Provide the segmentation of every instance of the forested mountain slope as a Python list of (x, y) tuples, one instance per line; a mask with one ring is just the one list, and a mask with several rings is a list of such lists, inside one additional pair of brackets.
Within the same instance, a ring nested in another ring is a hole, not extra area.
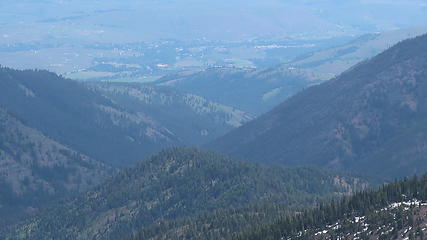
[(228, 208), (216, 210), (211, 212), (207, 212), (194, 216), (181, 218), (169, 221), (162, 221), (143, 228), (139, 231), (133, 233), (122, 240), (165, 240), (180, 239), (203, 240), (207, 239), (211, 240), (230, 239), (260, 226), (260, 225), (273, 224), (277, 222), (282, 217), (300, 211), (304, 208), (308, 208), (308, 206), (301, 207), (291, 206), (285, 204), (267, 203), (261, 204), (253, 204), (235, 208)]
[(172, 86), (207, 98), (214, 101), (241, 109), (252, 114), (260, 114), (271, 109), (283, 100), (288, 98), (305, 87), (318, 82), (310, 81), (294, 72), (289, 70), (283, 70), (277, 71), (269, 69), (255, 70), (228, 68), (211, 68), (206, 70), (194, 73), (184, 72), (166, 76), (159, 80), (158, 85)]
[(391, 179), (398, 177), (424, 173), (427, 169), (426, 153), (427, 133), (426, 125), (427, 119), (427, 42), (427, 34), (400, 43), (370, 60), (357, 65), (336, 78), (322, 84), (309, 88), (286, 101), (268, 113), (216, 140), (208, 147), (227, 153), (255, 161), (281, 163), (287, 165), (311, 165), (369, 173)]
[(144, 131), (149, 128), (142, 118), (117, 107), (109, 100), (87, 89), (80, 84), (71, 80), (64, 79), (52, 73), (45, 71), (19, 71), (6, 68), (1, 68), (0, 73), (0, 103), (3, 107), (17, 116), (30, 126), (39, 130), (44, 134), (53, 139), (93, 158), (117, 165), (129, 164), (131, 161), (135, 161), (148, 152), (159, 149), (158, 143), (174, 142), (175, 137), (165, 131), (160, 131), (152, 137), (147, 136)]
[(370, 190), (362, 192), (341, 201), (336, 201), (330, 204), (320, 206), (316, 209), (306, 211), (300, 214), (284, 218), (276, 223), (268, 226), (261, 225), (236, 239), (247, 240), (254, 240), (263, 239), (268, 240), (279, 239), (300, 240), (347, 239), (351, 240), (362, 239), (388, 240), (413, 239), (421, 240), (425, 238), (427, 226), (427, 174), (419, 178), (405, 179), (385, 186), (377, 190)]
[(252, 119), (253, 117), (240, 110), (216, 103), (199, 96), (168, 87), (158, 86), (150, 84), (132, 83), (96, 82), (90, 82), (85, 85), (104, 96), (127, 111), (142, 113), (154, 123), (158, 126), (165, 126), (179, 138), (179, 141), (188, 145), (199, 145), (205, 143), (223, 135), (234, 128), (238, 127)]
[[(47, 71), (30, 70), (20, 71), (7, 68), (0, 68), (0, 106), (6, 109), (24, 121), (28, 126), (38, 130), (50, 138), (74, 149), (79, 152), (101, 161), (117, 166), (128, 165), (142, 159), (146, 156), (168, 146), (192, 144), (200, 144), (220, 135), (250, 119), (245, 113), (228, 107), (210, 102), (202, 98), (192, 95), (181, 96), (181, 103), (177, 103), (174, 91), (162, 90), (157, 92), (150, 88), (123, 88), (112, 90), (105, 86), (104, 93), (100, 93), (77, 82), (63, 78)], [(114, 93), (130, 90), (126, 94), (154, 100), (173, 102), (178, 105), (145, 103), (146, 108), (141, 107), (142, 101), (133, 101), (126, 99), (122, 101), (125, 96), (114, 95)], [(186, 108), (186, 111), (179, 112), (179, 107)], [(156, 94), (161, 95), (157, 99)]]
[[(137, 166), (125, 170), (87, 193), (46, 210), (44, 213), (19, 225), (0, 235), (4, 239), (116, 239), (130, 235), (132, 232), (152, 226), (161, 221), (173, 221), (180, 218), (195, 216), (207, 212), (224, 209), (236, 209), (255, 204), (282, 204), (288, 207), (295, 206), (309, 206), (322, 199), (333, 196), (341, 196), (368, 186), (367, 182), (359, 178), (349, 177), (338, 174), (328, 173), (317, 169), (307, 168), (290, 169), (278, 166), (265, 166), (234, 160), (220, 155), (191, 148), (172, 148), (161, 152), (140, 162)], [(242, 224), (246, 222), (231, 217), (230, 221), (235, 224)], [(230, 224), (230, 231), (236, 231)]]
[(5, 224), (10, 224), (22, 215), (37, 212), (39, 208), (44, 206), (56, 199), (62, 197), (85, 190), (103, 180), (113, 172), (110, 168), (99, 162), (77, 152), (67, 147), (48, 138), (38, 131), (28, 127), (4, 110), (0, 108), (0, 229)]

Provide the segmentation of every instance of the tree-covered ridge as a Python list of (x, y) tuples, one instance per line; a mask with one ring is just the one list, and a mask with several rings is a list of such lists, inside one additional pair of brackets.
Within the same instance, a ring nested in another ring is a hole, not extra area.
[(267, 239), (344, 239), (423, 239), (426, 233), (427, 219), (427, 174), (420, 177), (415, 177), (410, 179), (406, 179), (390, 184), (384, 186), (377, 190), (368, 190), (358, 193), (351, 197), (325, 205), (322, 205), (313, 210), (308, 210), (298, 214), (284, 217), (276, 223), (268, 226), (262, 224), (256, 229), (241, 235), (239, 239), (246, 240)]
[(270, 69), (252, 69), (252, 70), (233, 68), (210, 68), (203, 71), (192, 73), (180, 73), (168, 75), (160, 79), (158, 85), (172, 86), (207, 98), (219, 103), (237, 108), (249, 113), (257, 115), (264, 113), (268, 111), (284, 100), (311, 84), (315, 83), (315, 81), (310, 81), (294, 72), (287, 69), (284, 70), (276, 68)]
[[(248, 205), (238, 208), (221, 209), (210, 212), (206, 212), (195, 216), (183, 218), (171, 221), (162, 221), (143, 228), (139, 231), (131, 234), (123, 240), (158, 240), (181, 239), (203, 240), (208, 239), (231, 239), (240, 233), (249, 231), (258, 226), (264, 224), (272, 224), (278, 221), (281, 216), (291, 214), (298, 210), (298, 207), (291, 207), (285, 204), (274, 204), (264, 203), (262, 204)], [(320, 202), (323, 198), (319, 198)]]
[(156, 149), (153, 143), (134, 129), (138, 126), (143, 129), (143, 124), (138, 124), (124, 117), (117, 119), (118, 113), (126, 111), (117, 107), (109, 100), (104, 97), (89, 90), (77, 82), (63, 78), (47, 71), (35, 70), (27, 70), (21, 71), (2, 67), (0, 71), (0, 105), (23, 121), (29, 126), (40, 131), (45, 135), (57, 141), (93, 158), (112, 164), (119, 165), (129, 164), (129, 162), (136, 161), (139, 157)]
[(282, 163), (291, 166), (311, 165), (367, 173), (390, 179), (424, 173), (427, 169), (426, 153), (427, 133), (426, 125), (427, 119), (427, 70), (427, 34), (419, 37), (401, 42), (373, 58), (357, 65), (336, 78), (305, 90), (287, 100), (268, 113), (250, 122), (220, 138), (208, 146), (213, 149), (254, 161)]
[(161, 126), (166, 128), (179, 138), (180, 141), (188, 145), (198, 145), (206, 143), (247, 122), (253, 118), (250, 115), (240, 110), (211, 101), (202, 97), (169, 87), (165, 86), (158, 86), (151, 84), (135, 83), (95, 82), (89, 82), (84, 85), (110, 99), (116, 104), (129, 111), (137, 113), (145, 117), (156, 126)]
[[(191, 145), (205, 143), (217, 137), (249, 120), (250, 116), (236, 109), (213, 103), (194, 95), (181, 94), (166, 87), (151, 88), (138, 85), (131, 85), (99, 84), (97, 90), (81, 83), (62, 77), (48, 71), (34, 70), (15, 70), (0, 66), (0, 106), (12, 113), (28, 125), (54, 140), (88, 156), (114, 166), (129, 166), (137, 161), (166, 147), (181, 145)], [(147, 98), (152, 102), (147, 103), (137, 98)], [(171, 100), (170, 105), (160, 104), (166, 100)], [(181, 102), (175, 100), (180, 98)]]
[(305, 206), (314, 204), (319, 199), (346, 194), (367, 186), (366, 182), (357, 178), (345, 177), (341, 175), (328, 173), (321, 170), (310, 168), (299, 168), (293, 169), (277, 166), (264, 166), (234, 160), (224, 156), (191, 148), (171, 148), (163, 151), (144, 160), (136, 166), (125, 170), (94, 189), (78, 197), (48, 210), (38, 217), (29, 220), (4, 234), (3, 238), (10, 239), (11, 236), (19, 236), (18, 239), (115, 239), (127, 236), (131, 233), (161, 221), (172, 221), (179, 218), (195, 216), (204, 212), (213, 211), (221, 209), (240, 208), (251, 204), (272, 203), (283, 204), (289, 206)]
[(13, 223), (17, 218), (26, 214), (30, 214), (34, 213), (54, 200), (75, 193), (82, 192), (102, 181), (113, 173), (112, 169), (102, 163), (77, 152), (72, 149), (50, 139), (39, 132), (25, 125), (4, 109), (0, 108), (0, 229), (6, 224)]

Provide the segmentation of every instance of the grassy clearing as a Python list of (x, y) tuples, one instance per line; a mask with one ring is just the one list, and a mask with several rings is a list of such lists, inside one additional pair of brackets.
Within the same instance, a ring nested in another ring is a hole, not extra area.
[(116, 74), (114, 73), (108, 72), (104, 72), (86, 71), (82, 71), (80, 72), (76, 72), (70, 73), (65, 75), (65, 77), (73, 79), (82, 80), (87, 80), (95, 78), (108, 77), (112, 77)]
[(104, 81), (109, 82), (134, 82), (145, 83), (154, 82), (161, 78), (161, 76), (146, 76), (142, 77), (130, 77), (116, 78), (112, 78)]

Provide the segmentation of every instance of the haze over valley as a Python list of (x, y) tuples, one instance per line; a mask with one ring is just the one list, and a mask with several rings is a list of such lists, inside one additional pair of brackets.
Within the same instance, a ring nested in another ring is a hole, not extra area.
[(125, 240), (339, 240), (424, 240), (427, 233), (427, 95), (427, 3), (423, 0), (318, 0), (253, 0), (245, 1), (167, 0), (90, 0), (2, 0), (0, 4), (0, 240), (106, 240), (110, 239)]

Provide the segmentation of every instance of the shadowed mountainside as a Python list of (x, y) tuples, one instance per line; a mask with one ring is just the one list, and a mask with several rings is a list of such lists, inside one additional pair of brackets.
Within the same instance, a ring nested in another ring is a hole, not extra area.
[(427, 170), (426, 152), (427, 134), (426, 128), (427, 116), (427, 80), (427, 34), (423, 36), (404, 41), (368, 61), (359, 64), (336, 78), (322, 84), (309, 88), (286, 101), (268, 113), (213, 142), (208, 147), (227, 153), (255, 161), (281, 163), (287, 165), (313, 165), (376, 174), (392, 179), (396, 177), (420, 174)]
[(38, 131), (28, 127), (0, 107), (0, 229), (3, 224), (10, 224), (22, 215), (37, 212), (39, 208), (44, 206), (56, 199), (62, 197), (85, 190), (94, 185), (99, 183), (113, 173), (112, 169), (99, 162), (77, 152), (63, 145), (48, 138)]

